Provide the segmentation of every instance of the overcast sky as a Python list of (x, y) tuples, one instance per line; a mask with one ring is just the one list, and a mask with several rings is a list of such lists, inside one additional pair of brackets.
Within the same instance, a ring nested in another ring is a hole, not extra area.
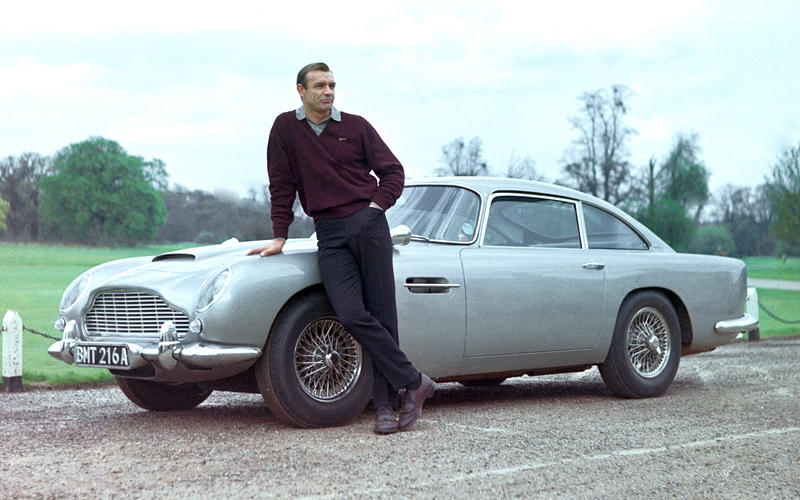
[(639, 168), (651, 157), (665, 158), (677, 134), (697, 132), (713, 190), (727, 183), (752, 186), (761, 183), (782, 150), (800, 143), (800, 1), (552, 2), (421, 1), (405, 2), (220, 2), (88, 2), (17, 2), (3, 5), (0, 35), (0, 157), (30, 151), (46, 155), (94, 135), (118, 141), (129, 153), (165, 161), (171, 183), (209, 191), (229, 190), (241, 195), (266, 182), (265, 151), (267, 134), (276, 115), (301, 104), (294, 87), (297, 70), (308, 62), (325, 61), (332, 67), (337, 83), (336, 107), (368, 118), (404, 165), (409, 178), (430, 175), (440, 164), (442, 146), (456, 137), (481, 137), (489, 168), (503, 174), (512, 155), (533, 158), (540, 173), (552, 180), (561, 177), (564, 154), (576, 135), (567, 118), (578, 114), (580, 94), (622, 83), (633, 92), (627, 124), (639, 133), (629, 141), (630, 161)]

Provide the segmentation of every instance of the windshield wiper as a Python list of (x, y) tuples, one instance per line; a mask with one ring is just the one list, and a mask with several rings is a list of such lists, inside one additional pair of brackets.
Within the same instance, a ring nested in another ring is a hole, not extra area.
[(419, 241), (430, 242), (431, 240), (427, 237), (420, 235), (412, 234), (411, 236), (411, 240), (414, 241)]

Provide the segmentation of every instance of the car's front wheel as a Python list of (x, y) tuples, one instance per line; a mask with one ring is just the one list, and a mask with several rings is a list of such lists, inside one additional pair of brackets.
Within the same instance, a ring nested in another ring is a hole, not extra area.
[(202, 388), (192, 383), (172, 384), (120, 377), (116, 377), (117, 384), (128, 399), (139, 407), (152, 411), (164, 411), (187, 410), (195, 407), (207, 399), (213, 390)]
[(326, 295), (321, 292), (315, 292), (290, 304), (281, 314), (255, 367), (258, 386), (267, 405), (276, 416), (287, 423), (303, 427), (319, 427), (340, 425), (350, 422), (363, 412), (371, 397), (372, 385), (372, 369), (367, 354), (336, 318)]
[(661, 395), (667, 390), (675, 376), (680, 362), (681, 336), (678, 318), (673, 305), (663, 294), (652, 291), (638, 293), (626, 299), (620, 309), (607, 358), (598, 367), (605, 383), (615, 394), (622, 397), (637, 398), (653, 397)]

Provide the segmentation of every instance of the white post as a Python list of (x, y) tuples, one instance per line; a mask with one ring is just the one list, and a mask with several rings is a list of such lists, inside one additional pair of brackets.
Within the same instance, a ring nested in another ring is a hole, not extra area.
[(8, 310), (3, 318), (2, 327), (2, 345), (3, 349), (2, 364), (2, 388), (3, 392), (14, 392), (22, 390), (22, 321), (20, 316), (16, 311)]
[[(755, 287), (748, 287), (747, 291), (746, 306), (746, 312), (752, 316), (757, 320), (759, 320), (759, 308), (757, 291)], [(748, 333), (748, 340), (760, 340), (760, 333), (758, 328)]]

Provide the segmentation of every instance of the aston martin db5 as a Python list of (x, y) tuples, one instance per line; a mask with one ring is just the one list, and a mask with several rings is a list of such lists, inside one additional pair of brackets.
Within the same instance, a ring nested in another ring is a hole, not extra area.
[[(409, 182), (397, 204), (386, 213), (392, 231), (400, 345), (415, 365), (438, 382), (456, 381), (468, 385), (495, 385), (510, 377), (585, 370), (596, 365), (610, 392), (625, 398), (660, 396), (669, 388), (683, 355), (711, 350), (758, 326), (757, 320), (745, 313), (746, 269), (742, 261), (724, 257), (677, 253), (651, 231), (618, 208), (589, 195), (551, 184), (498, 178), (441, 178)], [(245, 254), (265, 242), (228, 241), (223, 244), (108, 262), (80, 274), (64, 292), (56, 325), (63, 337), (49, 348), (50, 355), (69, 364), (110, 369), (123, 393), (138, 406), (153, 411), (189, 409), (203, 402), (214, 390), (258, 392), (275, 415), (287, 423), (307, 427), (339, 425), (358, 417), (370, 400), (372, 377), (369, 356), (340, 324), (327, 301), (317, 267), (315, 237), (288, 240), (281, 254), (264, 258)]]

